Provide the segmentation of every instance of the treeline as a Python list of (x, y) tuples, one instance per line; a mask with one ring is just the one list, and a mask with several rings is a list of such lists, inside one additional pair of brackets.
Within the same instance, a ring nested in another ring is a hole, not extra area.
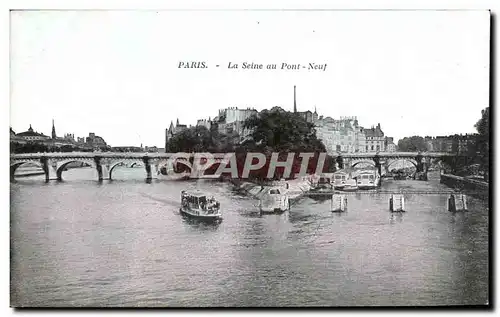
[[(217, 124), (212, 125), (210, 130), (203, 126), (199, 126), (186, 129), (173, 137), (167, 145), (167, 152), (199, 152), (222, 153), (235, 153), (238, 173), (241, 178), (246, 157), (248, 152), (263, 153), (266, 158), (266, 163), (262, 168), (250, 172), (249, 179), (266, 179), (272, 153), (279, 153), (278, 161), (286, 161), (289, 153), (294, 153), (294, 158), (291, 175), (299, 174), (302, 164), (302, 160), (299, 156), (300, 153), (313, 153), (314, 155), (309, 161), (306, 171), (308, 173), (314, 173), (321, 153), (326, 153), (326, 149), (323, 143), (317, 138), (313, 123), (309, 123), (301, 116), (276, 107), (270, 110), (265, 110), (247, 119), (244, 123), (244, 128), (251, 132), (246, 139), (240, 143), (239, 137), (236, 133), (219, 135)], [(333, 157), (326, 156), (323, 172), (335, 172), (335, 162)], [(275, 179), (282, 178), (284, 171), (284, 167), (278, 167), (273, 175)], [(214, 173), (219, 165), (215, 165), (206, 173)], [(258, 163), (255, 158), (253, 163)], [(178, 169), (183, 169), (180, 164)]]
[[(481, 173), (487, 182), (489, 177), (490, 135), (489, 106), (481, 111), (481, 117), (475, 125), (477, 133), (467, 140), (467, 144), (466, 148), (461, 147), (459, 141), (460, 136), (456, 135), (452, 142), (451, 153), (456, 154), (455, 157), (447, 159), (446, 162), (449, 166), (449, 172), (456, 175), (465, 176), (477, 173)], [(430, 151), (424, 138), (420, 136), (411, 136), (399, 140), (398, 145), (398, 149), (403, 152)]]
[[(16, 142), (10, 142), (10, 152), (17, 154), (27, 153), (60, 152), (71, 152), (75, 151), (84, 152), (93, 152), (93, 149), (83, 148), (75, 146), (68, 145), (58, 146), (50, 146), (42, 143), (34, 142), (28, 142), (23, 144)], [(101, 150), (106, 150), (105, 148)]]

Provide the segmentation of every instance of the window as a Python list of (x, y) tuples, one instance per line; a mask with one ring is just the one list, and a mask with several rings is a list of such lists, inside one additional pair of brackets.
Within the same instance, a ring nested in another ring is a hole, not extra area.
[(369, 149), (368, 145), (366, 145), (366, 151), (370, 150)]
[(380, 145), (377, 145), (377, 151), (380, 151)]
[(371, 150), (373, 151), (374, 150), (374, 146), (372, 144), (371, 146)]

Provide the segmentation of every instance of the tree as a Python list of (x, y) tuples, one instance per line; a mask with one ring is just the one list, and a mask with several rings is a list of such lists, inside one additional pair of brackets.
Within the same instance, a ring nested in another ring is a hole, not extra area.
[(168, 150), (171, 152), (206, 152), (215, 145), (210, 132), (206, 127), (202, 126), (197, 126), (188, 128), (180, 132), (172, 137), (168, 144)]
[(313, 124), (308, 122), (301, 116), (295, 113), (289, 112), (277, 107), (270, 110), (263, 110), (259, 115), (255, 115), (247, 119), (244, 124), (244, 127), (253, 131), (250, 135), (254, 145), (262, 149), (268, 147), (274, 151), (279, 151), (326, 152), (324, 144), (317, 138), (315, 129)]
[(400, 151), (407, 152), (414, 152), (427, 151), (427, 145), (424, 139), (420, 136), (411, 136), (410, 138), (406, 137), (398, 141), (398, 148)]
[[(308, 122), (301, 116), (295, 113), (288, 112), (280, 108), (276, 107), (269, 110), (263, 110), (259, 115), (255, 115), (247, 119), (244, 124), (244, 128), (251, 130), (250, 139), (242, 147), (249, 152), (253, 151), (257, 152), (264, 153), (266, 157), (266, 165), (259, 170), (254, 172), (250, 177), (263, 179), (266, 178), (271, 155), (275, 152), (279, 153), (279, 161), (285, 161), (289, 153), (295, 153), (292, 169), (292, 175), (298, 173), (300, 169), (302, 161), (298, 154), (303, 153), (315, 153), (315, 156), (310, 159), (307, 170), (310, 173), (315, 172), (319, 154), (326, 151), (324, 144), (317, 138), (315, 129), (313, 124)], [(275, 178), (281, 178), (284, 171), (284, 167), (277, 167), (275, 174)], [(333, 164), (327, 159), (324, 166), (328, 170), (334, 170)], [(239, 162), (243, 160), (243, 156), (240, 157)]]
[(479, 163), (483, 172), (484, 180), (488, 182), (489, 174), (489, 166), (490, 144), (489, 140), (490, 138), (490, 123), (489, 119), (490, 115), (489, 110), (489, 106), (481, 111), (482, 116), (475, 125), (476, 130), (477, 129), (478, 133), (475, 144), (476, 152)]

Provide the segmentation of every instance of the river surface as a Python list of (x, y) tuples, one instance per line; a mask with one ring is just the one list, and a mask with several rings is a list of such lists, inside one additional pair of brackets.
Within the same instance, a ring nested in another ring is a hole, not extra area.
[[(44, 184), (44, 176), (22, 178), (11, 184), (11, 306), (106, 306), (133, 307), (156, 306), (162, 307), (237, 306), (365, 306), (486, 304), (488, 300), (488, 202), (469, 198), (469, 212), (451, 213), (446, 210), (446, 195), (406, 195), (406, 213), (389, 213), (388, 194), (350, 194), (347, 213), (330, 213), (329, 202), (303, 198), (293, 204), (291, 211), (280, 215), (258, 215), (255, 200), (236, 193), (228, 183), (202, 181), (194, 182), (156, 181), (145, 183), (143, 168), (117, 168), (113, 175), (116, 180), (98, 183), (95, 170), (83, 168), (63, 172), (63, 182), (52, 181)], [(196, 187), (214, 195), (222, 202), (224, 221), (218, 225), (205, 225), (183, 219), (178, 211), (181, 190)], [(411, 181), (385, 181), (381, 190), (450, 190), (436, 180), (427, 182)]]

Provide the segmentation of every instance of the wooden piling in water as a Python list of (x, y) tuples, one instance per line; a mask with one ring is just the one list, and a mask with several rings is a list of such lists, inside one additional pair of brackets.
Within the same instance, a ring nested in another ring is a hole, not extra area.
[(457, 195), (451, 194), (447, 201), (447, 208), (449, 212), (463, 211), (467, 211), (467, 196), (462, 194)]
[(347, 197), (344, 195), (334, 194), (332, 195), (331, 204), (331, 211), (334, 212), (343, 212), (347, 211)]
[(404, 195), (398, 194), (399, 195), (392, 194), (389, 200), (389, 208), (391, 212), (404, 212), (405, 210), (405, 206)]

